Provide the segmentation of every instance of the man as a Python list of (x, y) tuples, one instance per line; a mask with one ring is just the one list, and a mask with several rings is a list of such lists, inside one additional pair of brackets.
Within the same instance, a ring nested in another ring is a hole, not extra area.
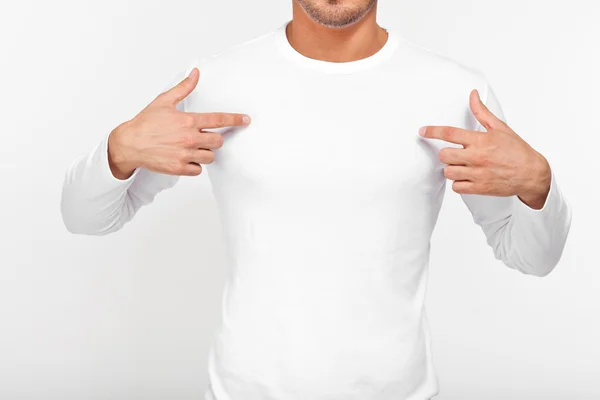
[(65, 176), (61, 211), (66, 227), (73, 233), (100, 235), (118, 230), (161, 191), (173, 186), (181, 175), (199, 175), (206, 167), (216, 198), (225, 235), (230, 272), (223, 294), (222, 321), (210, 351), (208, 400), (428, 400), (439, 392), (430, 346), (430, 333), (424, 306), (431, 236), (449, 178), (486, 236), (496, 258), (521, 273), (545, 277), (559, 262), (570, 226), (571, 212), (547, 160), (533, 149), (504, 122), (500, 106), (483, 76), (457, 63), (411, 43), (376, 23), (376, 0), (294, 0), (292, 19), (273, 31), (216, 54), (195, 57), (182, 76), (135, 117), (114, 129), (92, 152), (75, 160)]

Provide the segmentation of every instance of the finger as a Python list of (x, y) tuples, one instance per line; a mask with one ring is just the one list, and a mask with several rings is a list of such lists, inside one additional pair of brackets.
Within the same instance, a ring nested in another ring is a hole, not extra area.
[(195, 147), (205, 149), (216, 149), (220, 148), (224, 144), (224, 140), (223, 136), (219, 133), (213, 132), (198, 132), (197, 137), (198, 137), (198, 141)]
[(453, 143), (460, 144), (467, 146), (473, 144), (477, 135), (481, 134), (480, 133), (450, 126), (425, 126), (420, 128), (419, 133), (422, 137), (442, 140)]
[(484, 128), (488, 131), (495, 129), (499, 129), (505, 125), (502, 121), (493, 114), (483, 102), (480, 97), (479, 93), (476, 89), (471, 92), (470, 97), (470, 106), (471, 110), (475, 117)]
[(443, 173), (444, 171), (444, 176), (448, 179), (456, 181), (468, 181), (473, 180), (474, 176), (472, 168), (466, 166), (458, 165), (449, 165), (444, 168)]
[(446, 147), (441, 149), (438, 153), (438, 157), (440, 161), (446, 164), (461, 165), (469, 165), (471, 162), (470, 152), (466, 149), (458, 148)]
[(202, 171), (202, 167), (201, 165), (196, 163), (191, 162), (183, 165), (180, 167), (178, 175), (187, 176), (195, 176), (199, 175)]
[(467, 180), (458, 180), (453, 182), (452, 187), (453, 191), (460, 194), (478, 194), (477, 190), (477, 186), (472, 182)]
[(250, 122), (250, 118), (247, 114), (237, 113), (212, 112), (210, 113), (187, 113), (193, 115), (195, 119), (197, 128), (202, 129), (218, 128), (230, 126), (230, 127), (237, 126), (247, 126)]
[(167, 91), (162, 93), (157, 97), (158, 101), (166, 105), (172, 106), (174, 107), (192, 92), (196, 86), (199, 80), (199, 71), (195, 66), (188, 76), (182, 80), (176, 85)]
[(205, 149), (192, 149), (189, 154), (190, 154), (188, 161), (193, 163), (200, 164), (209, 164), (213, 162), (215, 157), (215, 153), (211, 150)]

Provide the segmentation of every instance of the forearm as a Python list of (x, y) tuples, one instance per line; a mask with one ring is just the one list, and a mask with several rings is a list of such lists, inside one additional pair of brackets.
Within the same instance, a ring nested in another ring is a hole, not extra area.
[(549, 190), (544, 202), (539, 209), (532, 208), (516, 196), (511, 197), (512, 201), (511, 214), (506, 223), (494, 232), (490, 229), (488, 243), (493, 247), (496, 258), (500, 259), (507, 265), (524, 273), (537, 276), (544, 276), (550, 273), (559, 262), (566, 242), (571, 222), (571, 208), (557, 183), (553, 172), (551, 172)]
[(141, 168), (135, 168), (125, 160), (121, 160), (117, 157), (109, 157), (110, 141), (113, 137), (114, 131), (104, 137), (102, 141), (89, 153), (76, 159), (70, 166), (65, 175), (62, 192), (61, 205), (61, 211), (64, 224), (68, 231), (79, 234), (96, 235), (104, 235), (118, 230), (131, 220), (139, 209), (144, 205), (151, 203), (156, 195), (163, 190), (174, 186), (179, 176), (157, 173)]
[(61, 211), (65, 227), (72, 233), (95, 235), (103, 235), (120, 229), (131, 217), (132, 209), (129, 204), (131, 200), (128, 195), (128, 190), (137, 175), (138, 170), (132, 173), (125, 179), (119, 179), (113, 175), (108, 158), (108, 148), (109, 134), (89, 153), (74, 160), (67, 170), (64, 179), (61, 202)]

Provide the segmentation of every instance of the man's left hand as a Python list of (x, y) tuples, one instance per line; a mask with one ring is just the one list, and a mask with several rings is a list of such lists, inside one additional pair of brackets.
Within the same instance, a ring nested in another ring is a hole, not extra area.
[(421, 128), (419, 132), (421, 136), (461, 144), (463, 148), (446, 147), (440, 150), (438, 156), (443, 163), (448, 164), (444, 169), (444, 177), (454, 181), (451, 189), (460, 194), (479, 194), (499, 196), (517, 195), (521, 201), (533, 209), (541, 209), (545, 203), (550, 188), (551, 172), (549, 164), (545, 157), (536, 151), (505, 123), (494, 115), (481, 100), (477, 90), (473, 90), (470, 95), (470, 107), (474, 115), (487, 132), (469, 130), (448, 126), (426, 126)]

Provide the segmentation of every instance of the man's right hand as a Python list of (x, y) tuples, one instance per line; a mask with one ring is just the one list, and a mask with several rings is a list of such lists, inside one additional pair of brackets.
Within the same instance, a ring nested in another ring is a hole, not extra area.
[(205, 113), (181, 112), (176, 108), (177, 104), (190, 94), (198, 84), (199, 74), (198, 68), (193, 68), (189, 76), (170, 89), (160, 94), (134, 118), (121, 124), (110, 133), (108, 140), (108, 156), (110, 168), (114, 176), (119, 179), (128, 179), (138, 167), (153, 171), (173, 175), (195, 176), (202, 172), (201, 164), (211, 163), (214, 159), (213, 150), (222, 146), (223, 138), (220, 133), (201, 131), (205, 129), (248, 125), (250, 118), (247, 114), (217, 112)]

